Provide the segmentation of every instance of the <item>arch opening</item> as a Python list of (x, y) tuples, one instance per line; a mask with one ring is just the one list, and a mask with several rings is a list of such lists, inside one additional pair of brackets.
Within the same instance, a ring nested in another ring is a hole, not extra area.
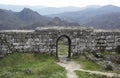
[(71, 39), (66, 35), (62, 35), (59, 37), (58, 38), (56, 42), (56, 57), (58, 58), (62, 56), (63, 57), (65, 57), (70, 58), (71, 56)]

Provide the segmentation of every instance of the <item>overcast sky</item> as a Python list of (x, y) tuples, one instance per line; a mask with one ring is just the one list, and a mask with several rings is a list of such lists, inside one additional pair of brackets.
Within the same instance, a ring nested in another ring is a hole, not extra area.
[(46, 6), (53, 7), (57, 7), (72, 6), (83, 7), (89, 5), (106, 5), (110, 4), (120, 6), (120, 0), (0, 0), (0, 4), (5, 4), (20, 5), (32, 5), (30, 6), (37, 5)]

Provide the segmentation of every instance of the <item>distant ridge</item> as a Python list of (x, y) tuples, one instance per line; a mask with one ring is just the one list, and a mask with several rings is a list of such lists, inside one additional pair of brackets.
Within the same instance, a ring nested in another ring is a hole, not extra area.
[(70, 21), (77, 22), (82, 25), (90, 27), (88, 26), (92, 26), (96, 28), (103, 28), (107, 29), (106, 28), (110, 29), (115, 28), (115, 29), (120, 28), (119, 17), (120, 19), (120, 7), (112, 5), (107, 5), (102, 7), (96, 8), (89, 8), (79, 11), (73, 12), (69, 12), (57, 14), (50, 15), (48, 16), (54, 17), (58, 16), (59, 17), (62, 19)]
[(55, 14), (67, 12), (79, 11), (87, 8), (97, 8), (101, 6), (97, 5), (91, 5), (84, 7), (77, 7), (73, 6), (61, 7), (54, 7), (40, 6), (31, 6), (17, 5), (6, 5), (0, 4), (0, 8), (2, 9), (11, 10), (16, 12), (20, 12), (23, 8), (29, 8), (33, 10), (33, 11), (37, 11), (39, 14), (44, 15)]
[[(18, 12), (14, 12), (10, 10), (8, 10), (0, 9), (0, 29), (35, 29), (37, 27), (48, 25), (50, 26), (55, 24), (54, 21), (51, 21), (55, 18), (51, 18), (44, 16), (41, 15), (35, 11), (32, 10), (28, 8), (24, 8), (22, 11)], [(60, 23), (58, 21), (58, 25), (62, 25), (61, 24), (64, 26), (72, 24), (75, 25), (80, 25), (76, 23), (69, 23), (71, 22), (64, 21), (59, 18), (61, 20)]]
[[(30, 29), (34, 29), (35, 27), (42, 26), (53, 26), (51, 25), (72, 26), (72, 25), (76, 26), (80, 24), (80, 25), (90, 27), (106, 29), (120, 29), (120, 22), (119, 24), (120, 16), (120, 7), (112, 5), (101, 6), (97, 5), (89, 5), (91, 6), (81, 7), (83, 8), (77, 7), (67, 7), (55, 8), (51, 7), (37, 6), (25, 6), (31, 8), (26, 8), (25, 9), (23, 5), (22, 7), (23, 9), (19, 12), (15, 12), (11, 10), (4, 9), (0, 9), (0, 29), (25, 29), (23, 28)], [(8, 5), (6, 8), (9, 6), (10, 9), (10, 6), (15, 8), (15, 6)], [(46, 14), (50, 14), (51, 15), (46, 15)], [(21, 6), (17, 6), (17, 7), (21, 7)], [(39, 13), (41, 12), (42, 14)], [(1, 4), (0, 6), (1, 8)], [(5, 4), (4, 6), (6, 6)], [(55, 14), (56, 13), (58, 14)]]

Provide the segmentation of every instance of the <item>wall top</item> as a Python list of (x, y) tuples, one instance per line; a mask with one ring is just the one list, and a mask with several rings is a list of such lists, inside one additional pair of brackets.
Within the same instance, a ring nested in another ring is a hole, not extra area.
[(87, 29), (93, 29), (89, 27), (74, 26), (46, 26), (44, 27), (37, 27), (36, 30), (46, 30), (51, 29), (58, 30), (62, 30), (66, 29), (70, 30), (74, 30), (78, 29), (76, 30)]
[(103, 29), (94, 29), (94, 32), (120, 32), (120, 30), (118, 29), (108, 29), (110, 30), (106, 29), (107, 30)]
[(0, 30), (0, 32), (24, 32), (22, 33), (27, 32), (34, 32), (34, 30)]
[(89, 30), (87, 31), (91, 30), (90, 31), (92, 30), (94, 32), (120, 32), (120, 29), (115, 29), (109, 30), (105, 29), (107, 30), (103, 29), (95, 29), (91, 27), (87, 27), (75, 26), (46, 26), (42, 27), (38, 27), (34, 30), (0, 30), (0, 32), (4, 32), (2, 33), (6, 32), (10, 33), (8, 32), (19, 32), (17, 33), (21, 32), (19, 33), (25, 33), (34, 32), (36, 30), (40, 31), (41, 30), (46, 30), (44, 31), (51, 30), (61, 30), (59, 31), (64, 30), (62, 31), (67, 30)]

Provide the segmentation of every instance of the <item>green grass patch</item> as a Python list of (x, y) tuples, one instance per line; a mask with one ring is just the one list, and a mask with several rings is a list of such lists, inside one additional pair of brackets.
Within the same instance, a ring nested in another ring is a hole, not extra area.
[(86, 72), (79, 71), (75, 71), (77, 76), (79, 77), (77, 78), (120, 78), (118, 77), (108, 77), (104, 75), (94, 74), (93, 74)]
[(75, 61), (79, 64), (80, 64), (83, 69), (88, 70), (95, 70), (104, 71), (104, 69), (97, 64), (93, 62), (86, 59), (83, 55), (78, 55), (80, 56), (74, 56), (73, 59)]
[(51, 56), (48, 54), (41, 54), (25, 53), (14, 53), (12, 54), (7, 56), (2, 59), (0, 59), (0, 78), (67, 78), (66, 76), (66, 72), (64, 68), (56, 64), (57, 61), (55, 57)]

